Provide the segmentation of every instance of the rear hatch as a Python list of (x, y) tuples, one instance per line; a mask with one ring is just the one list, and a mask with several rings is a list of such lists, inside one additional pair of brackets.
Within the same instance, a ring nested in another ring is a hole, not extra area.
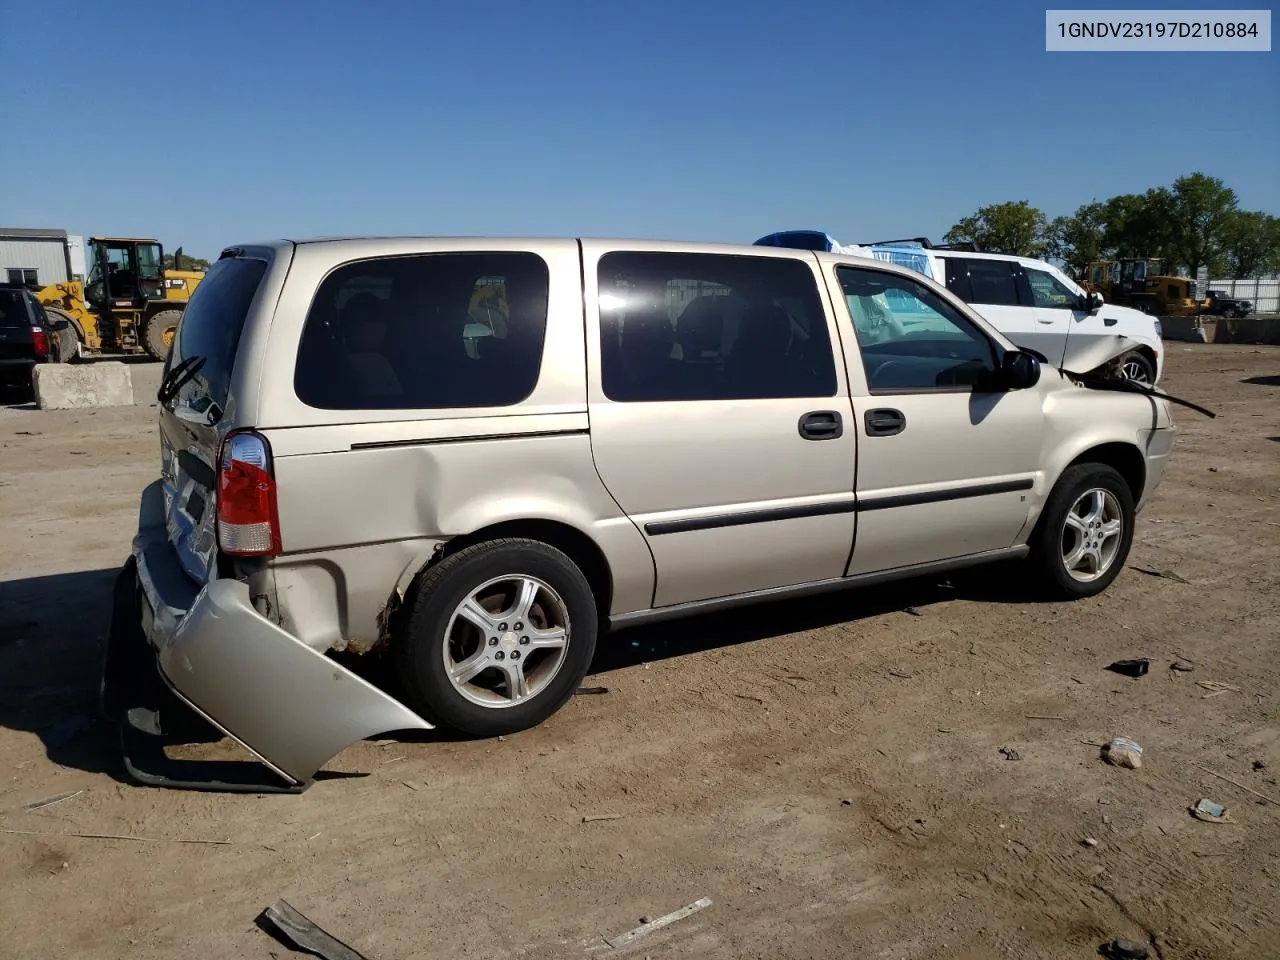
[(0, 360), (34, 360), (36, 356), (33, 333), (33, 328), (36, 322), (25, 291), (20, 289), (0, 287)]
[(240, 340), (250, 308), (268, 268), (268, 260), (251, 256), (225, 255), (213, 265), (195, 291), (180, 320), (161, 384), (159, 421), (167, 535), (185, 573), (200, 585), (215, 575), (217, 550), (216, 501), (219, 450), (229, 428), (225, 413), (234, 405), (230, 390)]

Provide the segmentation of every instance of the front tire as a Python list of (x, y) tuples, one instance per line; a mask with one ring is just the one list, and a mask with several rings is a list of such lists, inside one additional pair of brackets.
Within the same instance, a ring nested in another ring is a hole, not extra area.
[(182, 310), (169, 309), (155, 313), (146, 319), (143, 334), (143, 344), (148, 354), (154, 359), (162, 362), (166, 360), (171, 350), (178, 323), (182, 315)]
[(1125, 379), (1148, 386), (1155, 386), (1156, 370), (1154, 362), (1144, 353), (1136, 351), (1123, 358), (1122, 373)]
[(1067, 468), (1049, 497), (1031, 542), (1032, 552), (1028, 562), (1038, 584), (1048, 596), (1059, 599), (1078, 599), (1097, 595), (1106, 590), (1122, 570), (1132, 544), (1135, 519), (1134, 496), (1124, 478), (1113, 467), (1098, 463), (1083, 463)]
[(496, 736), (537, 726), (570, 700), (591, 664), (598, 630), (597, 605), (586, 577), (566, 554), (544, 543), (526, 539), (504, 539), (468, 546), (428, 569), (416, 587), (402, 635), (393, 642), (408, 701), (418, 712), (460, 733), (480, 737)]

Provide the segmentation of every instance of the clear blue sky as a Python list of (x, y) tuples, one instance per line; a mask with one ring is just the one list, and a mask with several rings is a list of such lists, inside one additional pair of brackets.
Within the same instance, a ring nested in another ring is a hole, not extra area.
[(58, 226), (77, 232), (150, 235), (208, 257), (227, 244), (266, 237), (342, 233), (621, 235), (748, 242), (777, 228), (818, 227), (847, 242), (905, 235), (940, 236), (956, 219), (987, 203), (1026, 198), (1053, 217), (1095, 197), (1146, 189), (1197, 169), (1222, 178), (1239, 192), (1242, 207), (1280, 213), (1280, 54), (1046, 54), (1043, 4), (1024, 2), (784, 2), (780, 0), (579, 0), (224, 2), (196, 5), (57, 2), (26, 4), (0, 0), (7, 31), (1, 116), (8, 130), (0, 188), (0, 221), (9, 226)]

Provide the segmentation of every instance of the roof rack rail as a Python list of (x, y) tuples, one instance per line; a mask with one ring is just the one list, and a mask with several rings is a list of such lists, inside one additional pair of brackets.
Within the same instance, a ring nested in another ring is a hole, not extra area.
[(979, 252), (978, 246), (972, 242), (964, 242), (948, 244), (936, 244), (926, 237), (917, 237), (877, 241), (860, 245), (865, 246), (885, 246), (905, 244), (915, 244), (925, 249), (942, 250), (950, 250), (972, 252)]

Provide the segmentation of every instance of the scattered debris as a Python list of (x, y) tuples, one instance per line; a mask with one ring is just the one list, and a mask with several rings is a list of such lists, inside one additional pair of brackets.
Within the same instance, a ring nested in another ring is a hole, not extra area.
[(329, 934), (299, 912), (282, 898), (269, 907), (257, 918), (260, 927), (269, 931), (287, 945), (326, 960), (368, 960), (364, 956)]
[(887, 671), (890, 676), (906, 679), (912, 679), (914, 675), (895, 669), (897, 668), (891, 668)]
[(1063, 716), (1045, 715), (1025, 715), (1025, 719), (1052, 721), (1065, 721), (1069, 718)]
[(1087, 847), (1097, 847), (1100, 842), (1096, 839), (1091, 837), (1087, 837), (1082, 840), (1082, 844)]
[(1135, 567), (1136, 570), (1150, 576), (1166, 579), (1186, 585), (1190, 585), (1190, 582), (1175, 572), (1167, 569), (1161, 570), (1156, 570), (1138, 567)]
[(847, 798), (843, 798), (840, 802), (842, 806), (848, 806), (852, 805), (853, 801)]
[(735, 693), (734, 696), (738, 698), (752, 701), (764, 706), (765, 702), (762, 698), (757, 696), (739, 693)]
[(309, 842), (310, 841), (315, 839), (321, 836), (322, 831), (320, 831), (307, 838)]
[(1209, 680), (1196, 681), (1197, 685), (1211, 692), (1209, 692), (1201, 698), (1206, 699), (1217, 696), (1227, 692), (1240, 692), (1240, 688), (1224, 682)]
[(1149, 658), (1140, 658), (1138, 659), (1119, 660), (1110, 664), (1106, 669), (1133, 678), (1138, 678), (1147, 674), (1150, 664)]
[(922, 617), (923, 614), (920, 610), (913, 606), (907, 606), (901, 611), (911, 616), (918, 617)]
[(1137, 742), (1127, 738), (1115, 738), (1102, 748), (1102, 758), (1111, 764), (1131, 769), (1141, 768), (1143, 749)]
[(711, 899), (704, 897), (678, 910), (652, 920), (634, 929), (619, 935), (605, 938), (605, 942), (616, 949), (630, 944), (636, 940), (695, 913), (712, 905)]
[(610, 688), (605, 686), (584, 686), (578, 688), (576, 692), (579, 695), (599, 695), (610, 693)]
[(1276, 806), (1280, 806), (1280, 801), (1259, 792), (1230, 777), (1216, 772), (1199, 764), (1193, 764), (1197, 768), (1246, 792), (1258, 798), (1271, 803)]
[(1148, 960), (1149, 953), (1146, 947), (1139, 943), (1124, 939), (1116, 939), (1101, 947), (1099, 952), (1109, 960)]
[(952, 733), (953, 729), (949, 727), (938, 727), (936, 732), (947, 734)]
[(1261, 771), (1267, 769), (1267, 765), (1265, 761), (1259, 760), (1254, 760), (1252, 763), (1252, 771)]
[(407, 758), (405, 755), (400, 755), (389, 759), (382, 762), (382, 765), (390, 764)]
[(596, 815), (583, 815), (581, 823), (588, 823), (602, 821), (609, 821), (621, 819), (623, 815), (615, 814), (600, 814)]
[(1007, 760), (1016, 761), (1023, 759), (1020, 754), (1014, 747), (1006, 746), (999, 749), (999, 752), (1004, 755)]
[(26, 804), (23, 808), (24, 811), (30, 812), (49, 807), (82, 794), (85, 790), (81, 789), (79, 790), (65, 792)]
[(1191, 814), (1197, 819), (1205, 822), (1216, 823), (1223, 823), (1232, 822), (1225, 807), (1210, 800), (1203, 798), (1190, 808)]
[(232, 840), (217, 840), (182, 838), (148, 837), (131, 835), (106, 834), (73, 832), (69, 833), (59, 833), (0, 828), (0, 833), (22, 835), (50, 837), (132, 841), (139, 842), (152, 842), (218, 845), (230, 845)]
[(414, 781), (406, 780), (402, 780), (402, 784), (415, 792), (423, 789), (423, 785)]

